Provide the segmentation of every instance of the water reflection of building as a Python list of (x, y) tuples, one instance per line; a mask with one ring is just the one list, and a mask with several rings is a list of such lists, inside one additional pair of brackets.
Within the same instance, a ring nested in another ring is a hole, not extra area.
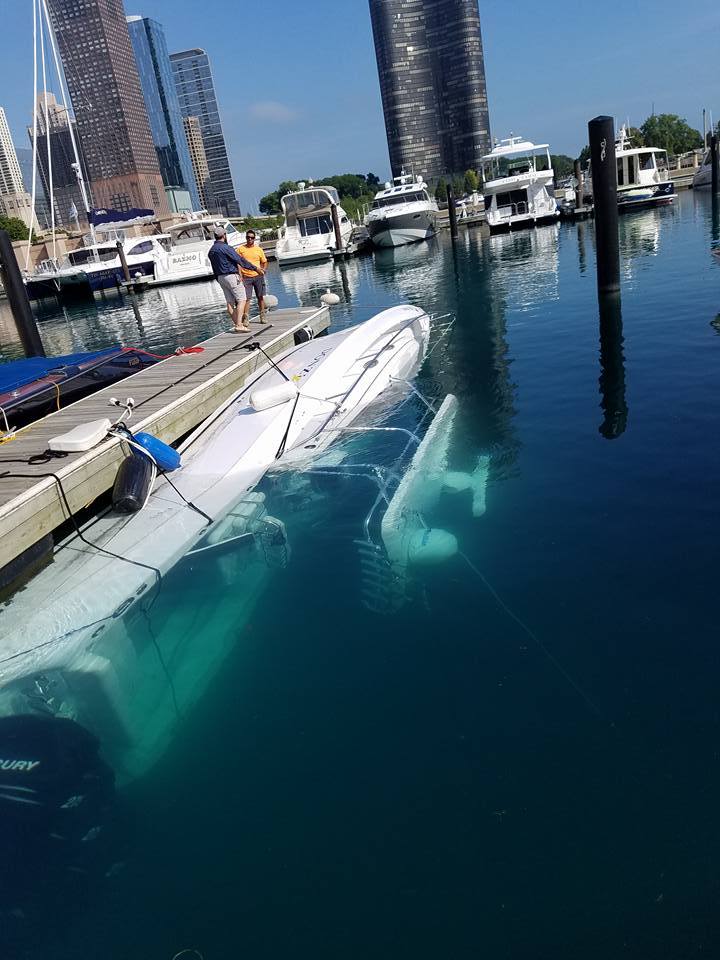
[(435, 237), (426, 242), (415, 243), (393, 248), (384, 248), (375, 250), (373, 257), (375, 273), (379, 280), (397, 290), (410, 301), (428, 309), (433, 308), (447, 265), (441, 240)]

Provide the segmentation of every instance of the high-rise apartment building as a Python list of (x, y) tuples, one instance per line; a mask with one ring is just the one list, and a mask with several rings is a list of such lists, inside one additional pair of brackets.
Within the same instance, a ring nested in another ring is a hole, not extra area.
[(215, 209), (227, 216), (240, 216), (240, 209), (236, 197), (209, 60), (205, 50), (198, 48), (175, 53), (170, 56), (182, 113), (184, 117), (198, 117), (209, 170)]
[(199, 209), (200, 201), (196, 185), (181, 112), (163, 28), (159, 23), (149, 18), (130, 15), (127, 19), (130, 38), (133, 48), (153, 139), (169, 205), (172, 211), (182, 212)]
[(128, 31), (122, 0), (49, 0), (50, 14), (59, 45), (77, 124), (79, 137), (92, 186), (95, 205), (125, 211), (136, 207), (153, 209), (158, 215), (167, 215), (169, 211)]
[(211, 210), (215, 206), (209, 169), (203, 141), (199, 119), (189, 115), (183, 119), (184, 127), (194, 174), (201, 205), (204, 210)]
[[(38, 133), (37, 156), (38, 170), (45, 197), (54, 199), (56, 223), (72, 227), (87, 226), (86, 210), (75, 167), (75, 152), (72, 145), (74, 135), (80, 158), (82, 175), (88, 190), (86, 165), (83, 161), (81, 149), (75, 129), (75, 123), (64, 106), (58, 103), (53, 94), (40, 92), (37, 103), (37, 123)], [(33, 129), (27, 128), (31, 146), (33, 141)], [(45, 114), (46, 98), (47, 102), (47, 124)], [(48, 158), (48, 141), (51, 154)]]
[(478, 168), (480, 159), (491, 147), (478, 0), (369, 0), (392, 173), (397, 176), (403, 168), (430, 179)]
[[(38, 171), (36, 178), (36, 188), (35, 209), (37, 218), (42, 228), (47, 228), (51, 221), (48, 202), (45, 195), (42, 177)], [(16, 147), (16, 154), (20, 167), (23, 181), (27, 192), (31, 193), (32, 186), (33, 152), (31, 148)]]
[(33, 218), (31, 196), (26, 192), (14, 144), (4, 110), (0, 106), (0, 214), (8, 217), (22, 220), (26, 226), (37, 229), (37, 220)]

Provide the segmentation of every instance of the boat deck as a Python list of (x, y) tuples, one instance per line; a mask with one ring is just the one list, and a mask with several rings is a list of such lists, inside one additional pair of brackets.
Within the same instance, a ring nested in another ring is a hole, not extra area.
[[(267, 325), (254, 324), (251, 333), (243, 335), (224, 333), (198, 344), (204, 348), (202, 353), (174, 356), (79, 401), (19, 431), (15, 438), (0, 445), (0, 587), (11, 582), (34, 554), (46, 552), (49, 536), (70, 518), (54, 474), (59, 477), (73, 513), (91, 504), (95, 499), (110, 490), (124, 454), (119, 439), (107, 439), (89, 451), (50, 459), (44, 458), (50, 440), (84, 423), (105, 418), (113, 419), (116, 411), (107, 404), (111, 396), (135, 399), (132, 429), (149, 431), (170, 444), (192, 430), (241, 387), (258, 366), (265, 362), (260, 352), (246, 350), (248, 344), (257, 340), (271, 357), (293, 345), (296, 331), (310, 326), (317, 335), (331, 324), (328, 307), (283, 309), (270, 312)], [(27, 463), (34, 458), (41, 458), (41, 462)]]

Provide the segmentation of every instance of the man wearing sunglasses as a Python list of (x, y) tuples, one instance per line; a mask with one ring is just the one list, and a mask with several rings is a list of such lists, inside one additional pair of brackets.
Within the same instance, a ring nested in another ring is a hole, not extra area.
[(242, 321), (244, 325), (249, 325), (249, 313), (254, 291), (257, 298), (261, 324), (266, 322), (265, 307), (264, 299), (266, 292), (265, 271), (267, 267), (267, 258), (261, 246), (256, 243), (256, 233), (249, 229), (246, 233), (246, 243), (236, 248), (236, 252), (246, 260), (251, 262), (255, 268), (251, 270), (241, 267), (241, 274), (246, 296)]

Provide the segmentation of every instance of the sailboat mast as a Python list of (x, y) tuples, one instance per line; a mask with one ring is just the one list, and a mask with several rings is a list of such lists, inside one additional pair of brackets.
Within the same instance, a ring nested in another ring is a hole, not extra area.
[(84, 178), (72, 122), (70, 116), (65, 85), (58, 55), (56, 40), (49, 14), (47, 0), (38, 0), (41, 4), (48, 30), (48, 34), (55, 64), (63, 105), (67, 115), (70, 137), (74, 158), (72, 165), (80, 190), (90, 229), (93, 244), (96, 243), (95, 227), (91, 220), (91, 208)]

